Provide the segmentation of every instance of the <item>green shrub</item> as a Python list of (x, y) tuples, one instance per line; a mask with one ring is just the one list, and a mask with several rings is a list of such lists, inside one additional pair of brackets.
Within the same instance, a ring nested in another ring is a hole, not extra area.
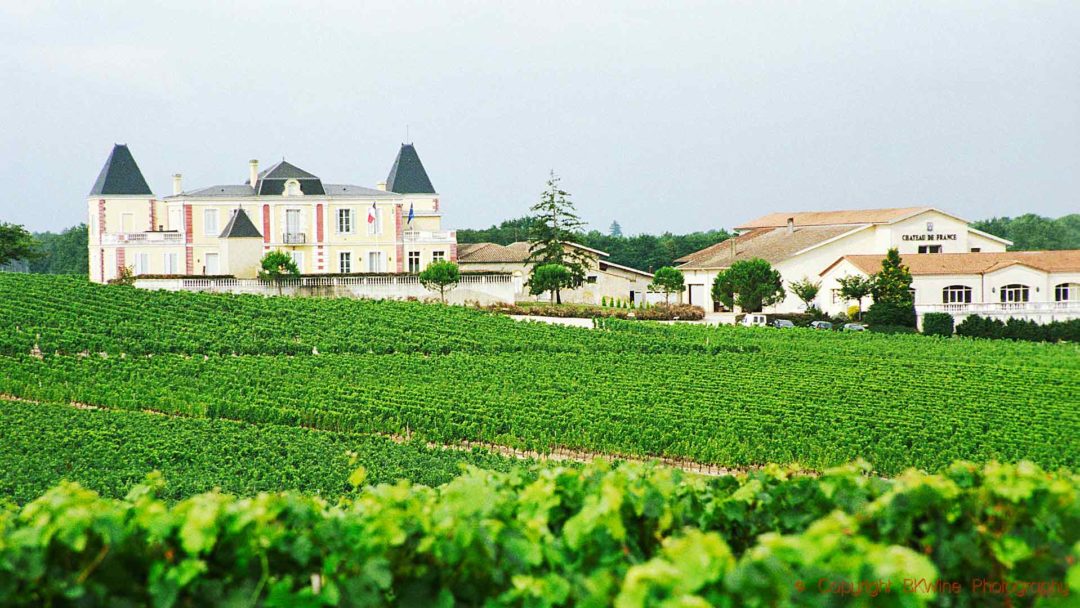
[(993, 318), (970, 315), (956, 327), (956, 333), (961, 336), (978, 338), (1057, 342), (1063, 341), (1076, 342), (1080, 341), (1080, 319), (1053, 322), (1042, 324), (1033, 321), (1011, 318), (1006, 322)]
[(923, 335), (933, 335), (947, 337), (951, 337), (954, 332), (954, 320), (951, 314), (945, 313), (926, 313), (923, 318)]
[(917, 324), (917, 318), (914, 306), (911, 301), (898, 301), (874, 302), (865, 313), (864, 320), (869, 326), (899, 326), (915, 328)]

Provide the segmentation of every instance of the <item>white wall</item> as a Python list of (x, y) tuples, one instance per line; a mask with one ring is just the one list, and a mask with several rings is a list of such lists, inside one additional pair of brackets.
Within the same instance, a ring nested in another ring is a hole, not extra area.
[[(312, 277), (286, 280), (282, 282), (281, 295), (300, 296), (344, 297), (372, 299), (401, 299), (414, 298), (421, 300), (438, 299), (438, 293), (428, 290), (421, 285), (415, 275), (346, 277)], [(266, 295), (279, 295), (276, 284), (253, 279), (138, 279), (134, 286), (145, 289), (179, 290), (214, 292), (243, 293)], [(453, 304), (477, 302), (483, 305), (514, 302), (514, 283), (510, 275), (480, 275), (463, 277), (458, 286), (447, 292), (447, 302)]]

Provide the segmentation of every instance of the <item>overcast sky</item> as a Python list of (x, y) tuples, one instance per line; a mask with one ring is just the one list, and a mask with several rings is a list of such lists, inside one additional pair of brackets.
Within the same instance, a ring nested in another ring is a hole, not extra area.
[(283, 157), (329, 182), (372, 185), (385, 178), (407, 128), (443, 201), (446, 227), (482, 227), (525, 214), (554, 168), (590, 226), (604, 231), (616, 219), (628, 233), (696, 230), (730, 226), (771, 211), (933, 205), (971, 219), (1031, 212), (1052, 216), (1080, 211), (1080, 2), (671, 2), (276, 2), (67, 2), (0, 0), (0, 219), (54, 231), (85, 220), (85, 198), (114, 142), (128, 143), (150, 185), (160, 197), (171, 193), (171, 173), (182, 172), (185, 188), (244, 181), (250, 157), (267, 164)]

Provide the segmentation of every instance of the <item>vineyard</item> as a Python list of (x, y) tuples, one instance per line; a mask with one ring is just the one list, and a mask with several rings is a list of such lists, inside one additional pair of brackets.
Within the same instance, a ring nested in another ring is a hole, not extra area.
[(75, 480), (107, 497), (121, 498), (150, 471), (160, 471), (170, 482), (158, 493), (163, 499), (176, 500), (218, 488), (229, 493), (249, 495), (286, 488), (334, 499), (352, 490), (347, 477), (358, 465), (368, 470), (369, 483), (392, 483), (402, 478), (433, 486), (452, 480), (466, 463), (492, 470), (508, 470), (513, 461), (480, 452), (463, 452), (429, 449), (415, 442), (402, 445), (380, 436), (317, 432), (308, 429), (266, 425), (259, 426), (216, 419), (169, 418), (136, 411), (82, 410), (63, 405), (0, 401), (0, 496), (24, 504), (64, 480)]
[[(113, 413), (169, 413), (172, 425), (242, 423), (254, 434), (329, 432), (370, 447), (369, 437), (405, 436), (441, 444), (479, 442), (542, 453), (560, 449), (637, 458), (664, 457), (733, 468), (778, 463), (819, 470), (863, 458), (881, 475), (894, 475), (911, 466), (938, 472), (957, 459), (1017, 461), (1025, 458), (1047, 468), (1078, 467), (1080, 458), (1080, 352), (1075, 346), (864, 334), (656, 324), (606, 319), (595, 330), (524, 323), (477, 310), (412, 303), (151, 292), (93, 285), (67, 278), (0, 275), (0, 393), (38, 402), (87, 404)], [(281, 489), (308, 489), (305, 483), (282, 482)], [(127, 472), (125, 481), (152, 469)], [(296, 468), (277, 463), (275, 471)], [(421, 483), (432, 479), (404, 475)]]
[[(978, 606), (1059, 605), (1063, 595), (1080, 593), (1080, 478), (1070, 472), (1080, 464), (1080, 349), (1075, 345), (725, 327), (599, 319), (592, 330), (520, 322), (482, 310), (415, 303), (150, 292), (65, 278), (0, 273), (0, 605), (304, 606), (456, 605), (567, 606)], [(687, 468), (712, 464), (745, 472), (708, 478), (668, 467), (636, 463), (553, 466), (510, 457), (554, 453), (622, 459), (671, 458)]]
[[(260, 494), (249, 499), (208, 492), (171, 504), (155, 498), (164, 483), (155, 475), (122, 500), (108, 500), (73, 484), (62, 484), (20, 509), (0, 510), (0, 604), (7, 606), (73, 605), (128, 606), (572, 606), (937, 606), (1065, 606), (1080, 589), (1080, 478), (1066, 473), (1046, 473), (1035, 466), (957, 463), (936, 476), (910, 472), (891, 482), (874, 478), (855, 465), (826, 472), (819, 479), (792, 475), (776, 467), (747, 476), (707, 479), (663, 467), (591, 465), (583, 469), (544, 468), (531, 475), (473, 470), (438, 488), (401, 484), (366, 487), (335, 503), (296, 493)], [(363, 469), (352, 480), (362, 483)]]

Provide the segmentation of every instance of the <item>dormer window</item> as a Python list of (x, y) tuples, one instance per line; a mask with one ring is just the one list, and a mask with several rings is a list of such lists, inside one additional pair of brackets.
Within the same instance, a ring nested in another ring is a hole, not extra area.
[(300, 182), (296, 179), (288, 179), (284, 185), (283, 196), (302, 196), (303, 194), (300, 186)]

